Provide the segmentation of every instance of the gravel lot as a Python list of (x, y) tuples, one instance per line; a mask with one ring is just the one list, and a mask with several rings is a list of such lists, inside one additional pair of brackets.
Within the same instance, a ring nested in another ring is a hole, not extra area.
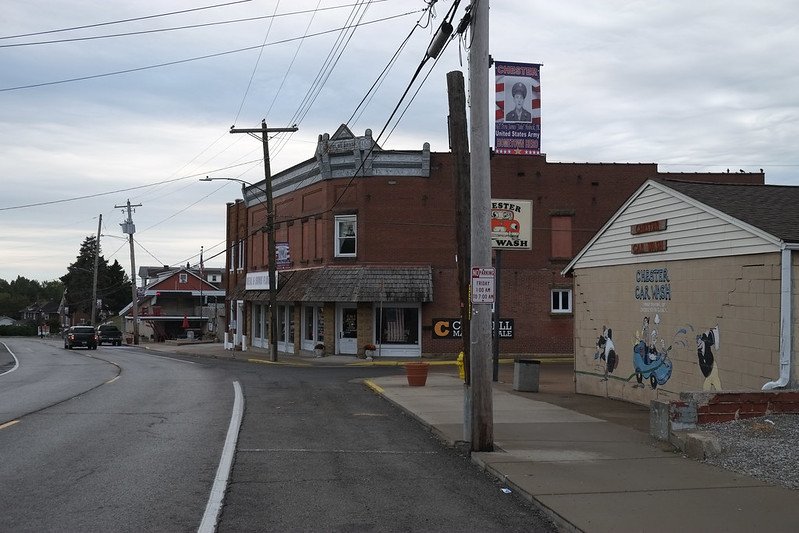
[(718, 424), (703, 425), (700, 430), (715, 436), (721, 445), (722, 453), (715, 457), (705, 459), (703, 462), (719, 466), (729, 470), (748, 475), (771, 484), (783, 486), (794, 490), (799, 489), (799, 454), (796, 449), (799, 444), (799, 415), (773, 415)]

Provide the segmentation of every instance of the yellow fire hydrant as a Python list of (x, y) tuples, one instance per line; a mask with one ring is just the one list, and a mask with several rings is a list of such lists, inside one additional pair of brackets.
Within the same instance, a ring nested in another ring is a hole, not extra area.
[(464, 357), (464, 353), (462, 350), (459, 354), (457, 359), (458, 373), (460, 379), (465, 380)]

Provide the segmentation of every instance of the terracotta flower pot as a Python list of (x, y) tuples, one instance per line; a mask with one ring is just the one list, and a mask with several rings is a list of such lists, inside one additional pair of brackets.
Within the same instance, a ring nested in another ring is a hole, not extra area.
[(424, 386), (428, 375), (429, 365), (427, 362), (411, 362), (405, 364), (406, 375), (409, 386)]

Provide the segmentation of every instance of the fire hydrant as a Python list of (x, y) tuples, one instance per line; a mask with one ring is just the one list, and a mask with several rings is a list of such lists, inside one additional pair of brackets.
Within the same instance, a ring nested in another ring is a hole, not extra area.
[(465, 379), (464, 358), (464, 353), (465, 352), (461, 351), (458, 356), (457, 360), (458, 372), (459, 378), (463, 380)]

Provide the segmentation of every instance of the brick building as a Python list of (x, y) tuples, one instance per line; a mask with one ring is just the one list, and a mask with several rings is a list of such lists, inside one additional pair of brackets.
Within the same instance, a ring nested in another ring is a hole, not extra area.
[[(320, 135), (315, 156), (273, 176), (278, 276), (278, 351), (292, 353), (309, 352), (320, 342), (328, 353), (362, 355), (365, 344), (374, 342), (382, 356), (417, 357), (434, 354), (456, 354), (461, 348), (458, 325), (460, 314), (456, 244), (457, 198), (452, 153), (431, 153), (427, 144), (415, 151), (385, 151), (374, 143), (370, 131), (358, 138), (342, 125), (333, 136)], [(510, 200), (530, 206), (529, 249), (502, 249), (499, 282), (500, 351), (504, 356), (573, 354), (572, 280), (560, 272), (623, 202), (645, 181), (672, 178), (718, 182), (763, 184), (763, 173), (675, 174), (658, 172), (656, 164), (547, 163), (545, 156), (526, 157), (497, 155), (492, 158), (492, 198)], [(245, 187), (242, 199), (227, 204), (227, 304), (229, 340), (234, 346), (268, 348), (268, 286), (263, 283), (268, 269), (264, 182)]]

